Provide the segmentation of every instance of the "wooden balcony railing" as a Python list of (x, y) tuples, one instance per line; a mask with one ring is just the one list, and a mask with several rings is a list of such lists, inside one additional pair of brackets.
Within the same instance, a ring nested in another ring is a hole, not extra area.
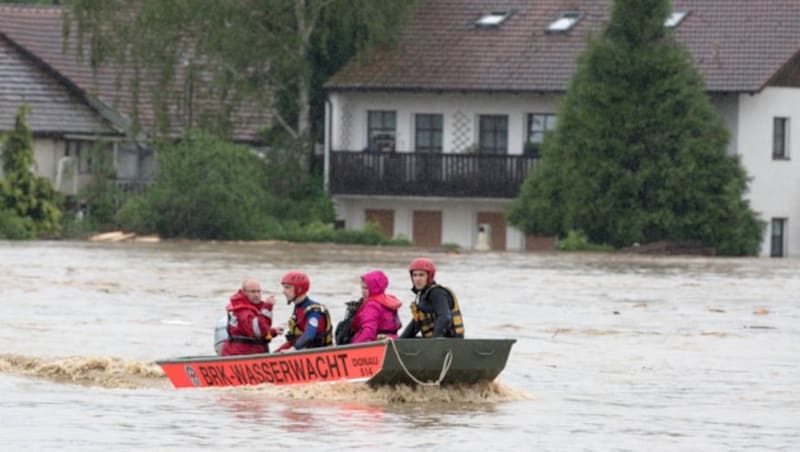
[(391, 195), (465, 197), (512, 198), (518, 194), (520, 186), (529, 172), (536, 166), (537, 158), (515, 155), (459, 154), (418, 153), (412, 152), (389, 152), (331, 151), (329, 189), (332, 194)]

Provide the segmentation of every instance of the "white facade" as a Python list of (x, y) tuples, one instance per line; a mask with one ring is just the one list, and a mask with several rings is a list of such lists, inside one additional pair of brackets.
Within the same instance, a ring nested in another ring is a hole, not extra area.
[[(771, 252), (772, 219), (785, 219), (783, 243), (784, 254), (788, 256), (800, 256), (800, 166), (796, 160), (800, 153), (800, 89), (790, 88), (768, 87), (759, 93), (751, 95), (741, 93), (739, 103), (739, 129), (735, 136), (742, 162), (751, 180), (749, 198), (754, 209), (767, 224), (760, 254), (768, 257)], [(773, 137), (774, 121), (775, 117), (788, 118), (786, 142), (787, 159), (773, 159)]]
[(426, 113), (442, 114), (444, 118), (444, 132), (443, 153), (461, 152), (477, 142), (477, 127), (478, 115), (487, 114), (508, 115), (508, 154), (521, 155), (526, 136), (527, 113), (555, 113), (559, 96), (551, 94), (484, 94), (480, 93), (458, 94), (414, 93), (380, 93), (346, 92), (330, 94), (333, 117), (331, 128), (331, 149), (336, 150), (363, 150), (367, 144), (367, 112), (371, 110), (391, 110), (397, 112), (397, 129), (396, 148), (398, 152), (413, 151), (413, 119), (415, 114)]
[[(377, 93), (349, 92), (331, 94), (329, 110), (332, 114), (330, 149), (361, 151), (367, 146), (367, 115), (370, 110), (396, 111), (396, 152), (414, 151), (414, 115), (435, 113), (443, 115), (443, 153), (456, 153), (463, 152), (478, 141), (478, 115), (508, 115), (508, 155), (521, 155), (527, 135), (527, 117), (529, 113), (554, 114), (559, 96), (551, 94), (544, 95), (532, 94), (517, 95), (509, 94), (495, 94)], [(413, 210), (433, 210), (442, 212), (442, 244), (458, 244), (461, 248), (472, 249), (477, 242), (479, 230), (478, 215), (483, 212), (504, 213), (512, 199), (418, 197), (412, 198), (338, 195), (334, 197), (337, 217), (344, 220), (347, 229), (362, 229), (365, 223), (365, 210), (370, 209), (394, 209), (394, 237), (413, 237)], [(506, 224), (504, 249), (521, 251), (525, 245), (524, 233)]]
[[(750, 179), (749, 199), (753, 208), (767, 223), (760, 255), (767, 256), (771, 254), (772, 218), (783, 219), (783, 255), (800, 257), (800, 168), (791, 158), (800, 154), (796, 138), (800, 136), (800, 115), (791, 116), (794, 111), (800, 112), (800, 89), (786, 88), (767, 88), (760, 92), (752, 94), (711, 94), (711, 101), (720, 113), (730, 132), (729, 155), (739, 155)], [(437, 113), (443, 115), (443, 153), (461, 153), (478, 141), (478, 116), (484, 114), (499, 114), (508, 116), (508, 155), (521, 155), (527, 135), (527, 115), (531, 113), (554, 114), (561, 96), (553, 94), (419, 93), (337, 92), (330, 95), (329, 150), (362, 151), (367, 145), (367, 115), (370, 110), (396, 111), (396, 152), (408, 152), (414, 149), (414, 114)], [(512, 200), (506, 199), (368, 197), (339, 195), (334, 197), (338, 217), (344, 220), (347, 228), (359, 229), (364, 226), (366, 209), (394, 209), (394, 236), (413, 237), (411, 214), (415, 209), (441, 210), (442, 214), (442, 243), (454, 243), (467, 249), (475, 248), (478, 231), (477, 212), (504, 212)], [(774, 117), (788, 118), (787, 159), (775, 160), (772, 156)], [(506, 250), (520, 250), (525, 248), (525, 235), (511, 226), (506, 226)]]
[[(437, 210), (442, 212), (442, 244), (457, 244), (460, 248), (473, 249), (478, 240), (479, 226), (477, 212), (504, 212), (511, 200), (416, 197), (402, 198), (378, 196), (336, 196), (337, 217), (345, 219), (348, 229), (362, 229), (366, 224), (365, 215), (366, 209), (394, 209), (394, 225), (395, 237), (409, 238), (413, 237), (413, 211), (418, 210)], [(520, 231), (512, 227), (507, 227), (504, 247), (509, 250), (523, 250), (525, 237)]]
[(46, 138), (36, 138), (33, 140), (34, 158), (36, 167), (35, 174), (52, 182), (55, 189), (67, 195), (75, 195), (79, 189), (89, 183), (89, 176), (82, 177), (78, 170), (78, 164), (75, 159), (65, 158), (64, 153), (65, 143), (61, 140)]

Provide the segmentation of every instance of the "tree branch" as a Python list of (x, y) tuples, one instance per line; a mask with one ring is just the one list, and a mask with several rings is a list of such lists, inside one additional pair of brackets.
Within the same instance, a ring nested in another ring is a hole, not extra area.
[(295, 139), (299, 138), (299, 133), (294, 128), (290, 126), (277, 109), (273, 110), (273, 116), (291, 136)]

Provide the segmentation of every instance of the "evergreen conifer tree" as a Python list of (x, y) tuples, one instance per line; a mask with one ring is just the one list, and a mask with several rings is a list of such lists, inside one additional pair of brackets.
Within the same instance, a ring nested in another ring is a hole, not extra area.
[(15, 121), (15, 129), (5, 136), (2, 155), (3, 178), (0, 182), (0, 211), (10, 212), (21, 218), (30, 236), (47, 235), (59, 234), (61, 213), (59, 206), (59, 196), (48, 180), (38, 177), (32, 173), (34, 158), (31, 133), (24, 119), (30, 108), (26, 105), (22, 105), (18, 110)]
[(670, 0), (614, 0), (610, 20), (600, 35), (589, 39), (588, 47), (578, 60), (577, 70), (560, 105), (556, 130), (544, 143), (541, 163), (525, 182), (509, 213), (510, 222), (526, 232), (564, 236), (570, 230), (583, 231), (591, 241), (620, 247), (663, 240), (671, 241), (694, 240), (715, 248), (719, 255), (744, 255), (757, 253), (762, 237), (763, 225), (744, 198), (747, 188), (747, 177), (738, 160), (726, 153), (729, 137), (724, 124), (705, 93), (703, 81), (693, 66), (688, 52), (674, 41), (664, 23), (670, 11)]

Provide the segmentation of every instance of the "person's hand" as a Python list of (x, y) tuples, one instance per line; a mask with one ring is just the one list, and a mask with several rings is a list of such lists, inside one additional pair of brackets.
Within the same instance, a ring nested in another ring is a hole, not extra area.
[(275, 299), (274, 295), (269, 295), (264, 301), (264, 303), (269, 305), (270, 307), (275, 305)]
[(275, 336), (280, 335), (284, 333), (284, 328), (282, 327), (275, 327), (274, 329), (276, 333)]
[(282, 353), (291, 352), (296, 350), (294, 346), (292, 346), (286, 349), (281, 350)]

